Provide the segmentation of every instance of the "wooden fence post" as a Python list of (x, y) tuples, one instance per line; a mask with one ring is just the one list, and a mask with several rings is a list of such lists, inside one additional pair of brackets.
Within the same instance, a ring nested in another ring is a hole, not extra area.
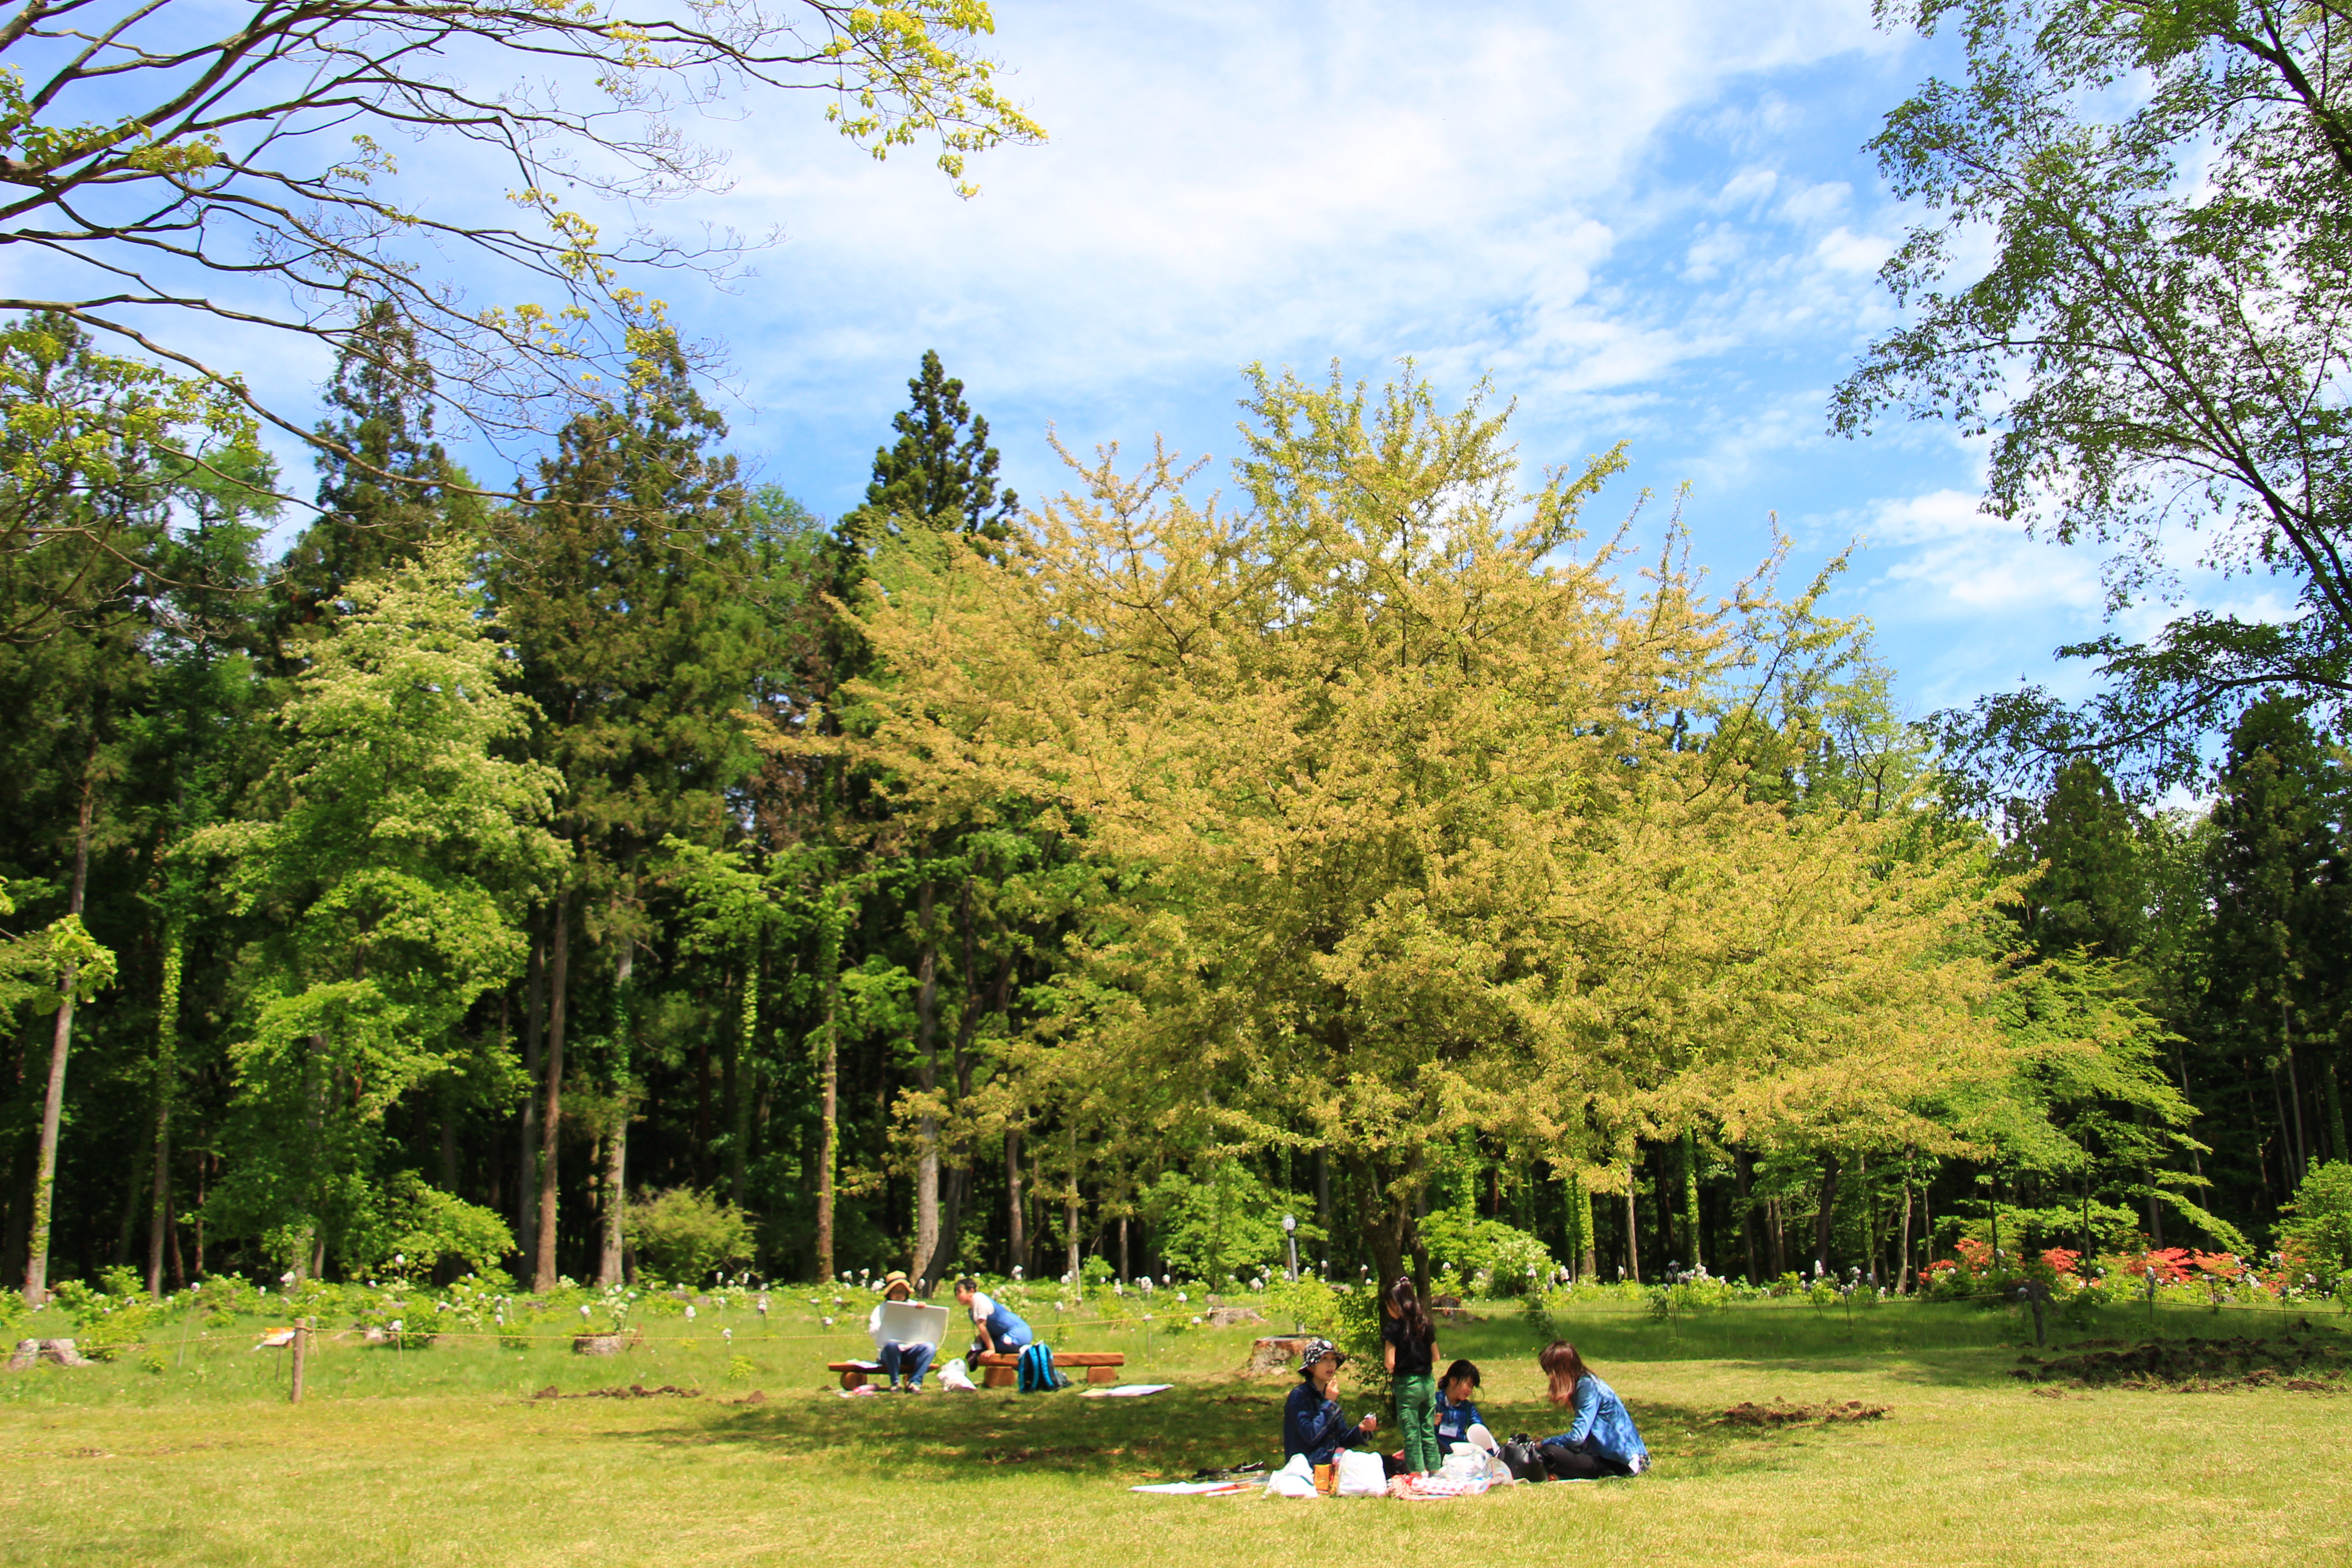
[(299, 1404), (303, 1396), (307, 1354), (310, 1334), (310, 1319), (299, 1319), (295, 1326), (291, 1358), (289, 1404)]

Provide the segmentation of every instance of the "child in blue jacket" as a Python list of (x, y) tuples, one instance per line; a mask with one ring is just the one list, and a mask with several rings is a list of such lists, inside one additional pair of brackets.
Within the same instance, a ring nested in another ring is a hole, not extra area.
[(1480, 1373), (1475, 1363), (1459, 1358), (1450, 1364), (1441, 1378), (1433, 1403), (1434, 1422), (1441, 1456), (1450, 1453), (1454, 1445), (1468, 1441), (1469, 1427), (1483, 1424), (1483, 1417), (1473, 1399), (1480, 1387)]

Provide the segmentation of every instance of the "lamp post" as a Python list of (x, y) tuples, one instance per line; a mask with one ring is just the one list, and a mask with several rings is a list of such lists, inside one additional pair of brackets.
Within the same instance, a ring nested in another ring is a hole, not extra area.
[(1297, 1220), (1293, 1215), (1286, 1214), (1282, 1219), (1282, 1226), (1285, 1232), (1288, 1263), (1287, 1277), (1294, 1283), (1298, 1276), (1297, 1258), (1296, 1242)]

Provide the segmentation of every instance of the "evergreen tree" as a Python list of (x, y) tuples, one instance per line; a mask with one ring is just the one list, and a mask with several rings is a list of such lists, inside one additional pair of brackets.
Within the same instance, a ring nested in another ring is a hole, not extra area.
[(2036, 805), (2011, 804), (2008, 868), (2021, 871), (2040, 864), (2015, 914), (2035, 951), (2045, 957), (2059, 957), (2084, 947), (2107, 958), (2125, 958), (2136, 949), (2146, 921), (2146, 876), (2140, 865), (2140, 822), (2109, 779), (2093, 761), (2077, 759), (2058, 772), (2046, 796)]
[(757, 760), (734, 715), (747, 707), (773, 656), (775, 610), (761, 569), (771, 555), (731, 458), (709, 451), (726, 426), (695, 392), (684, 355), (672, 342), (659, 347), (625, 396), (572, 419), (540, 471), (525, 529), (498, 563), (493, 582), (501, 621), (520, 653), (521, 685), (541, 711), (535, 750), (563, 779), (557, 826), (576, 857), (550, 913), (538, 1275), (551, 1280), (554, 1271), (557, 1117), (568, 1034), (581, 1015), (571, 960), (576, 935), (599, 937), (610, 956), (610, 1047), (597, 1068), (611, 1114), (604, 1136), (605, 1243), (600, 1276), (618, 1275), (626, 1106), (637, 1092), (626, 1015), (636, 949), (648, 931), (640, 907), (645, 862), (666, 837), (715, 844), (731, 821), (730, 796)]
[(999, 453), (989, 443), (989, 422), (972, 413), (963, 398), (963, 382), (947, 377), (936, 351), (925, 351), (919, 376), (909, 379), (910, 406), (892, 418), (898, 442), (877, 450), (865, 503), (841, 519), (842, 537), (864, 542), (903, 534), (911, 522), (942, 532), (959, 532), (984, 554), (995, 555), (1011, 537), (1019, 505), (1015, 492), (998, 489)]
[(2256, 1173), (2273, 1212), (2315, 1161), (2314, 1136), (2329, 1119), (2324, 1108), (2336, 1080), (2335, 1039), (2346, 1002), (2347, 900), (2352, 886), (2343, 837), (2348, 781), (2341, 761), (2314, 732), (2298, 701), (2273, 694), (2250, 707), (2233, 730), (2212, 815), (2215, 830), (2210, 862), (2214, 925), (2210, 1002), (2223, 1018), (2225, 1041), (2268, 1069), (2275, 1114), (2276, 1160), (2262, 1159)]
[(447, 517), (461, 526), (478, 526), (483, 515), (478, 499), (463, 492), (469, 481), (434, 437), (435, 378), (409, 325), (387, 301), (372, 302), (341, 349), (324, 399), (335, 416), (317, 425), (320, 517), (302, 532), (283, 561), (276, 630), (282, 643), (315, 635), (349, 583), (415, 555)]

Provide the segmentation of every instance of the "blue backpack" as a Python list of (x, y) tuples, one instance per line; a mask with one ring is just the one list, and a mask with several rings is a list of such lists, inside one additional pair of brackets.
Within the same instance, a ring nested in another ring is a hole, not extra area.
[(1050, 1347), (1042, 1342), (1034, 1342), (1020, 1351), (1016, 1372), (1018, 1392), (1024, 1394), (1056, 1390), (1068, 1386), (1068, 1379), (1054, 1369)]

